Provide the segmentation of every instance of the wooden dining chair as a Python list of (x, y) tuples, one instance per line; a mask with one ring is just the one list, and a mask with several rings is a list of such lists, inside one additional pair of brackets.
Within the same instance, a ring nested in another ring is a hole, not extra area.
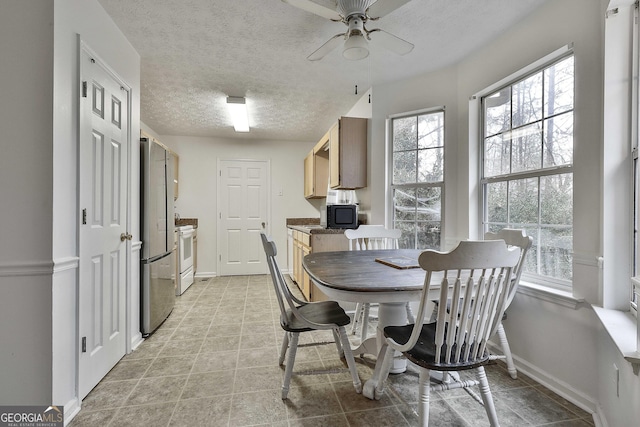
[(332, 330), (340, 358), (344, 355), (357, 393), (361, 393), (362, 385), (357, 370), (345, 328), (350, 322), (350, 318), (336, 301), (306, 302), (296, 298), (291, 292), (285, 281), (276, 261), (277, 249), (272, 239), (261, 232), (261, 237), (271, 276), (281, 313), (280, 320), (281, 326), (285, 332), (279, 359), (279, 366), (283, 365), (287, 350), (288, 354), (282, 391), (282, 399), (286, 400), (293, 371), (300, 333), (318, 330)]
[[(525, 257), (533, 242), (532, 236), (527, 236), (525, 230), (517, 229), (503, 228), (496, 233), (490, 232), (485, 233), (484, 240), (504, 240), (508, 246), (516, 247), (520, 249), (520, 255), (519, 260), (512, 273), (512, 277), (507, 304), (508, 308), (516, 294), (517, 290), (523, 270)], [(503, 354), (499, 356), (497, 355), (492, 355), (492, 359), (505, 359), (508, 372), (513, 379), (517, 379), (517, 373), (506, 334), (502, 322), (507, 316), (506, 311), (498, 326), (496, 331)]]
[[(351, 229), (345, 230), (344, 236), (349, 240), (349, 250), (366, 250), (389, 249), (398, 249), (398, 241), (401, 236), (401, 230), (397, 229), (388, 229), (381, 225), (361, 225), (356, 229)], [(361, 337), (361, 343), (367, 338), (368, 326), (370, 315), (371, 303), (357, 303), (353, 318), (351, 333), (356, 334), (359, 326)], [(408, 322), (414, 322), (414, 317), (408, 302), (406, 306)]]
[[(520, 251), (515, 248), (508, 248), (504, 241), (496, 240), (481, 241), (463, 241), (453, 250), (446, 253), (430, 250), (424, 251), (419, 258), (419, 264), (426, 272), (423, 291), (415, 323), (404, 326), (388, 326), (384, 328), (385, 340), (380, 351), (373, 376), (365, 385), (363, 392), (366, 396), (380, 399), (384, 392), (384, 387), (395, 352), (399, 351), (411, 362), (419, 367), (419, 417), (421, 426), (428, 426), (430, 392), (463, 388), (483, 404), (492, 427), (499, 424), (484, 366), (491, 360), (486, 343), (496, 330), (508, 303), (512, 273), (520, 257)], [(461, 381), (457, 375), (449, 375), (450, 381), (430, 385), (430, 370), (449, 372), (475, 369), (476, 379)], [(425, 323), (432, 295), (432, 279), (437, 283), (439, 296), (439, 309), (435, 323)], [(477, 396), (469, 387), (479, 385), (481, 397)], [(447, 301), (452, 302), (447, 310)], [(440, 273), (444, 277), (436, 279)]]
[[(527, 253), (533, 242), (532, 236), (527, 236), (525, 231), (521, 229), (516, 229), (504, 228), (495, 233), (491, 232), (485, 233), (484, 240), (504, 240), (508, 246), (519, 248), (520, 252), (519, 260), (512, 273), (511, 287), (507, 304), (508, 309), (517, 291), (524, 265), (524, 261)], [(506, 334), (501, 321), (496, 331), (502, 351), (502, 355), (491, 354), (491, 359), (504, 359), (510, 376), (514, 379), (517, 379), (517, 373)], [(439, 305), (439, 301), (433, 301), (434, 305), (434, 309), (431, 319), (433, 321), (437, 315)], [(502, 320), (506, 319), (507, 314), (505, 313)]]

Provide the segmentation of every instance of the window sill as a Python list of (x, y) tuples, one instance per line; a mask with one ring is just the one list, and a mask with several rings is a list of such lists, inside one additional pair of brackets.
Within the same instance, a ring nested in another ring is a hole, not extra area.
[(640, 371), (640, 352), (637, 351), (637, 320), (630, 312), (601, 308), (603, 307), (591, 306), (610, 337), (622, 355), (633, 367), (634, 374), (638, 375)]
[(574, 297), (571, 292), (565, 291), (527, 282), (521, 280), (517, 292), (518, 293), (563, 306), (575, 310), (582, 303), (584, 303), (584, 299)]

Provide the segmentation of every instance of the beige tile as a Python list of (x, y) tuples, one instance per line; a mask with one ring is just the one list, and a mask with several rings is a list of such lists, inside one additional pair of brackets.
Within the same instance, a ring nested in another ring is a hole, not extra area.
[(241, 336), (242, 324), (237, 323), (235, 324), (213, 324), (208, 331), (207, 338), (213, 337), (228, 336)]
[(254, 349), (257, 348), (272, 347), (276, 345), (276, 337), (272, 327), (271, 329), (264, 332), (261, 330), (257, 330), (257, 333), (251, 334), (245, 334), (241, 335), (240, 350)]
[(174, 427), (217, 427), (228, 426), (231, 404), (231, 396), (216, 396), (218, 397), (183, 400), (179, 401), (172, 416), (169, 426)]
[(197, 356), (194, 354), (186, 354), (186, 355), (170, 357), (159, 357), (154, 360), (144, 376), (144, 378), (177, 375), (185, 375), (190, 373)]
[(207, 372), (194, 374), (190, 375), (182, 393), (181, 399), (185, 399), (209, 397), (221, 395), (230, 395), (233, 391), (234, 375), (234, 371), (217, 371), (215, 372)]
[(380, 400), (371, 400), (362, 395), (357, 393), (352, 382), (342, 382), (338, 383), (332, 383), (341, 405), (345, 412), (359, 411), (380, 408), (394, 405), (394, 402), (390, 396), (385, 393)]
[(333, 415), (314, 417), (300, 419), (290, 420), (287, 427), (348, 427), (349, 425), (347, 420), (344, 414), (336, 414), (338, 415)]
[(270, 390), (266, 391), (234, 394), (232, 400), (230, 426), (238, 427), (263, 424), (274, 423), (287, 420), (287, 409), (281, 397), (280, 390)]
[(209, 325), (203, 326), (197, 326), (191, 323), (183, 323), (175, 329), (175, 331), (170, 338), (171, 341), (176, 340), (187, 340), (200, 339), (205, 337), (208, 332)]
[(138, 379), (143, 376), (150, 365), (153, 359), (133, 359), (129, 360), (121, 360), (107, 375), (102, 381), (116, 381), (132, 379)]
[(263, 390), (278, 390), (282, 387), (283, 377), (283, 370), (277, 366), (266, 366), (268, 367), (246, 368), (239, 367), (236, 371), (234, 390), (233, 388), (234, 393), (240, 393)]
[(82, 411), (93, 411), (117, 408), (123, 405), (127, 398), (138, 382), (135, 378), (134, 380), (130, 380), (107, 382), (100, 382), (82, 402)]
[(292, 419), (339, 414), (343, 413), (340, 403), (330, 384), (314, 384), (308, 386), (292, 388), (289, 392), (286, 402), (288, 413), (288, 417)]
[[(100, 425), (123, 426), (181, 426), (248, 426), (295, 427), (318, 426), (390, 426), (417, 425), (417, 371), (410, 366), (405, 374), (390, 375), (385, 395), (378, 401), (372, 401), (355, 392), (345, 360), (339, 359), (331, 331), (317, 331), (300, 334), (300, 344), (330, 342), (320, 346), (299, 347), (287, 401), (280, 398), (284, 369), (277, 364), (284, 333), (279, 324), (279, 308), (268, 276), (215, 277), (196, 283), (181, 297), (167, 321), (131, 354), (124, 357), (99, 385), (84, 399), (81, 410), (69, 426), (76, 427)], [(510, 378), (502, 361), (486, 367), (501, 425), (551, 425), (561, 427), (582, 427), (594, 425), (591, 415), (549, 391), (521, 373), (516, 381)], [(464, 427), (489, 425), (484, 409), (462, 390), (431, 394), (430, 425)], [(358, 373), (363, 383), (371, 377), (376, 358), (368, 355), (364, 358), (355, 356)], [(359, 337), (350, 336), (355, 344)]]
[(151, 341), (145, 340), (131, 353), (125, 356), (122, 360), (143, 359), (155, 358), (159, 353), (164, 346), (166, 342), (158, 341), (155, 342)]
[(186, 375), (181, 376), (160, 377), (152, 378), (145, 378), (140, 380), (126, 401), (123, 405), (128, 406), (141, 405), (154, 403), (173, 402), (178, 400), (183, 387), (187, 379)]
[(91, 412), (87, 411), (83, 408), (81, 412), (76, 415), (68, 427), (85, 427), (106, 426), (114, 417), (117, 412), (117, 409), (113, 409), (98, 411)]
[(242, 349), (238, 352), (238, 368), (247, 368), (263, 366), (278, 366), (279, 348), (274, 345), (273, 346), (246, 350)]
[[(410, 425), (405, 419), (397, 408), (393, 407), (388, 407), (386, 408), (382, 408), (346, 413), (346, 417), (351, 427), (369, 427), (373, 426), (380, 427), (398, 427)], [(451, 427), (451, 424), (441, 424), (433, 423), (434, 426), (444, 426)]]
[(240, 336), (224, 336), (220, 337), (209, 337), (204, 340), (204, 344), (202, 345), (201, 352), (205, 353), (218, 352), (234, 351), (238, 350), (240, 341)]
[(121, 408), (114, 417), (110, 425), (121, 427), (160, 427), (168, 425), (172, 412), (176, 405), (176, 401), (171, 403), (165, 403), (125, 407)]
[(188, 340), (172, 340), (167, 342), (164, 347), (159, 354), (159, 357), (163, 357), (180, 356), (187, 354), (198, 354), (202, 345), (204, 341), (204, 336), (203, 338)]
[(229, 351), (227, 352), (206, 353), (202, 352), (198, 355), (193, 367), (192, 373), (194, 374), (203, 372), (224, 371), (235, 370), (237, 365), (238, 355), (238, 351)]

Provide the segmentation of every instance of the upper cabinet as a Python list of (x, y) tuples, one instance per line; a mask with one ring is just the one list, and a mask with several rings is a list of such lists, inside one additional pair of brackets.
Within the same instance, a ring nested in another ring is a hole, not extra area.
[(326, 198), (328, 186), (334, 189), (354, 189), (366, 187), (367, 143), (367, 119), (361, 118), (341, 117), (337, 123), (325, 134), (306, 157), (304, 161), (304, 194), (306, 198)]
[(366, 187), (367, 183), (367, 119), (361, 118), (341, 117), (338, 122), (330, 129), (330, 147), (329, 151), (330, 169), (330, 182), (329, 184), (332, 189), (357, 189)]
[(304, 194), (306, 198), (323, 198), (327, 196), (329, 173), (329, 132), (327, 132), (306, 157), (304, 161)]

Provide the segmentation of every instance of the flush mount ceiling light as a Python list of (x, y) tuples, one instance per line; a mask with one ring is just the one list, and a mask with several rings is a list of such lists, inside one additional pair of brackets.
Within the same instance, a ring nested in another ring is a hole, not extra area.
[(237, 132), (249, 132), (248, 112), (247, 111), (245, 97), (236, 97), (228, 96), (227, 99), (227, 106), (232, 118), (234, 129)]

